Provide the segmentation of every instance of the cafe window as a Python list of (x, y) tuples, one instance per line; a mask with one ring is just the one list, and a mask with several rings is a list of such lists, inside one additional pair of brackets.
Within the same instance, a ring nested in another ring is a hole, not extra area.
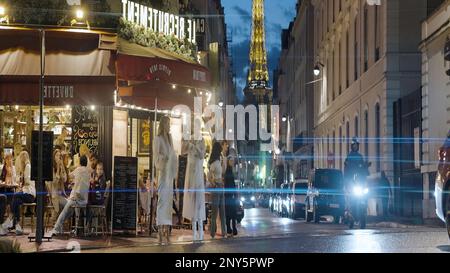
[[(4, 106), (0, 108), (0, 130), (1, 134), (0, 141), (0, 146), (8, 151), (12, 151), (16, 154), (23, 149), (31, 150), (31, 131), (39, 129), (39, 108), (36, 106)], [(73, 128), (72, 119), (72, 109), (69, 105), (65, 107), (44, 107), (43, 116), (43, 131), (52, 131), (54, 134), (54, 145), (61, 149), (70, 152), (72, 148), (72, 132)]]

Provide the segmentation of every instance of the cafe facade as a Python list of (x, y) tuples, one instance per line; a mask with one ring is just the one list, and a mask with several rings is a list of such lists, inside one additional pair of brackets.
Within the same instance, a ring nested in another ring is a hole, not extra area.
[[(79, 152), (79, 148), (83, 143), (103, 161), (107, 178), (114, 181), (114, 160), (116, 156), (137, 158), (137, 183), (142, 186), (152, 178), (152, 144), (160, 117), (164, 115), (171, 117), (171, 131), (177, 153), (181, 155), (181, 138), (188, 122), (186, 116), (171, 111), (175, 105), (185, 105), (193, 110), (194, 97), (201, 96), (205, 105), (211, 100), (209, 71), (196, 56), (195, 34), (186, 34), (188, 39), (179, 40), (172, 27), (163, 27), (163, 32), (145, 31), (148, 36), (144, 45), (137, 37), (143, 33), (129, 33), (130, 29), (147, 30), (149, 26), (142, 25), (139, 21), (126, 15), (120, 18), (119, 30), (82, 29), (66, 27), (44, 27), (44, 48), (40, 29), (13, 25), (0, 25), (0, 142), (1, 152), (18, 154), (23, 149), (30, 151), (32, 131), (39, 129), (39, 98), (41, 70), (41, 54), (44, 61), (43, 94), (44, 109), (43, 118), (44, 123), (43, 130), (54, 132), (54, 147), (63, 149), (72, 157)], [(193, 20), (183, 19), (186, 25), (195, 24)], [(169, 14), (169, 24), (174, 16)], [(166, 17), (167, 13), (162, 13), (162, 18)], [(209, 143), (209, 135), (205, 134)]]

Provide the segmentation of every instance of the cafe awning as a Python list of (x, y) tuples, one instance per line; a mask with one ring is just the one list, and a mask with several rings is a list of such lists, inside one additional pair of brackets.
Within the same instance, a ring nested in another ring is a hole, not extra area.
[(152, 82), (146, 82), (127, 87), (119, 87), (119, 91), (118, 94), (122, 102), (133, 105), (149, 109), (170, 109), (177, 105), (187, 105), (193, 112), (194, 108), (194, 92), (188, 93), (186, 89), (174, 89), (170, 84), (160, 81), (156, 81)]
[[(116, 87), (116, 81), (114, 67), (114, 62), (111, 62), (111, 50), (100, 49), (99, 36), (106, 34), (88, 30), (79, 31), (68, 29), (46, 29), (45, 77), (44, 82), (44, 104), (52, 106), (79, 105), (114, 105), (114, 91)], [(6, 26), (1, 26), (0, 31), (0, 105), (39, 105), (40, 52), (39, 30), (31, 28)]]
[[(107, 106), (114, 105), (115, 77), (107, 77), (53, 76), (46, 76), (44, 82), (44, 105), (51, 106), (80, 105), (96, 105)], [(39, 105), (39, 76), (0, 76), (0, 101), (2, 105)]]
[(118, 52), (116, 58), (116, 75), (119, 85), (119, 96), (126, 102), (130, 104), (147, 108), (154, 108), (156, 98), (158, 101), (158, 109), (169, 109), (176, 105), (181, 104), (192, 106), (194, 102), (194, 96), (196, 90), (203, 90), (205, 91), (210, 89), (210, 74), (207, 68), (195, 62), (177, 54), (156, 48), (149, 48), (128, 42), (122, 39), (118, 39)]

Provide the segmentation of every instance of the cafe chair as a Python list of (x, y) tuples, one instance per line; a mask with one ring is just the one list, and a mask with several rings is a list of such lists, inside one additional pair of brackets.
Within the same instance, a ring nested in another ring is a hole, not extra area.
[(30, 220), (30, 224), (31, 232), (32, 230), (33, 232), (35, 223), (34, 220), (36, 213), (36, 203), (23, 203), (20, 208), (21, 222), (22, 229), (23, 228), (25, 228), (25, 223), (26, 213), (25, 213), (28, 209), (31, 211), (31, 215), (29, 216)]
[(80, 233), (83, 237), (88, 233), (86, 232), (87, 226), (87, 220), (86, 215), (87, 206), (82, 206), (78, 205), (74, 204), (76, 205), (72, 205), (72, 209), (74, 209), (75, 215), (75, 223), (71, 222), (71, 226), (70, 230), (73, 232), (75, 236), (80, 236)]
[[(107, 230), (106, 205), (88, 205), (88, 210), (91, 215), (90, 223), (88, 223), (89, 227), (90, 234), (97, 235), (102, 234), (103, 237), (106, 234)], [(101, 230), (101, 232), (98, 231)]]

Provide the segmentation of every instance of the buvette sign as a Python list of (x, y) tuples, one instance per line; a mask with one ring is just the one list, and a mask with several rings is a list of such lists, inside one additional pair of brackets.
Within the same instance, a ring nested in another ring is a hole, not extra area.
[(135, 2), (126, 0), (122, 0), (122, 4), (123, 18), (134, 23), (138, 24), (155, 32), (163, 33), (166, 35), (173, 35), (183, 41), (186, 37), (191, 43), (196, 44), (196, 24), (195, 20), (185, 18), (180, 16), (157, 10)]

